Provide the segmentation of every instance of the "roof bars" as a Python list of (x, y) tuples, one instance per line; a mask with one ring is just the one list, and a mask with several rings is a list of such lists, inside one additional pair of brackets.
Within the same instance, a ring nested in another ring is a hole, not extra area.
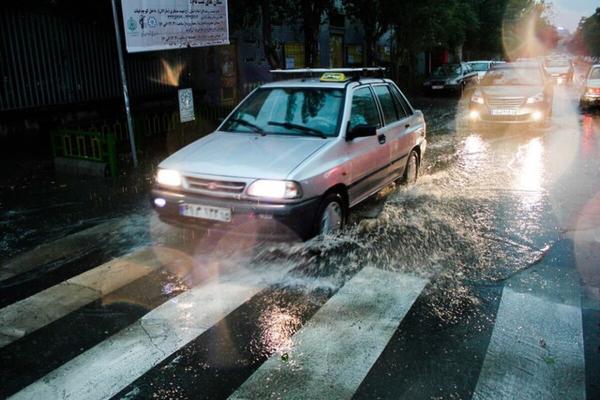
[(290, 69), (279, 69), (269, 70), (273, 74), (302, 76), (315, 77), (327, 73), (341, 73), (346, 74), (354, 79), (367, 76), (371, 76), (383, 79), (386, 68), (382, 67), (363, 67), (361, 68), (312, 68)]

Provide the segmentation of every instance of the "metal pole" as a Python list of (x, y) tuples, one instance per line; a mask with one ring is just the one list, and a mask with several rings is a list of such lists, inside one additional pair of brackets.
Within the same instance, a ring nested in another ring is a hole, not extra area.
[(126, 75), (120, 30), (118, 21), (118, 17), (116, 4), (116, 0), (112, 0), (112, 4), (113, 16), (115, 28), (117, 49), (118, 55), (121, 79), (127, 122), (130, 143), (133, 163), (133, 167), (137, 167), (138, 163), (137, 156), (133, 122), (130, 107), (128, 91), (128, 87)]

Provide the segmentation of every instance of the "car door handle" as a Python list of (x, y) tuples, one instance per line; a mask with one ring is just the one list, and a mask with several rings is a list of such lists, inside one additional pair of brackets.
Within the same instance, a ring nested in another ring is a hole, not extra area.
[(410, 126), (410, 124), (405, 124), (405, 128), (409, 128)]
[(385, 134), (382, 134), (378, 135), (378, 140), (380, 144), (384, 144), (386, 142), (386, 138)]

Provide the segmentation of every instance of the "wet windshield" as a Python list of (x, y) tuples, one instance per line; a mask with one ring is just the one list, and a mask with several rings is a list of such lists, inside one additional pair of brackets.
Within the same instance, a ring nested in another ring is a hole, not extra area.
[(432, 76), (435, 77), (447, 77), (459, 75), (461, 73), (461, 69), (460, 65), (456, 64), (445, 64), (447, 65), (442, 65), (438, 67), (433, 71)]
[(344, 97), (344, 90), (331, 89), (299, 88), (275, 88), (259, 90), (243, 103), (237, 111), (226, 121), (221, 129), (227, 131), (245, 133), (257, 132), (267, 134), (304, 135), (314, 133), (329, 137), (337, 135), (340, 117), (340, 112)]
[(490, 66), (489, 63), (469, 63), (470, 67), (475, 71), (479, 72), (486, 71), (488, 70)]
[(532, 68), (501, 68), (488, 71), (483, 78), (481, 82), (481, 86), (499, 86), (522, 85), (542, 85), (543, 79), (539, 70)]
[(600, 68), (593, 68), (590, 73), (589, 75), (589, 79), (600, 79)]

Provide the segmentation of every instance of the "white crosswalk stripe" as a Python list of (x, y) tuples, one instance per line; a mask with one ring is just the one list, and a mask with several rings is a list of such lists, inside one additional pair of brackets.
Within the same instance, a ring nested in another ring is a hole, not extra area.
[(569, 399), (573, 400), (585, 398), (585, 375), (581, 309), (577, 299), (570, 304), (559, 303), (530, 293), (522, 293), (505, 286), (491, 339), (473, 398), (477, 400), (492, 399)]
[(293, 336), (294, 345), (289, 351), (288, 360), (284, 360), (278, 353), (262, 365), (229, 399), (285, 398), (290, 399), (350, 399), (354, 393), (423, 289), (428, 280), (409, 275), (395, 273), (367, 267), (360, 272), (332, 297), (302, 329)]
[(67, 280), (25, 299), (12, 304), (0, 310), (0, 349), (26, 335), (49, 324), (119, 288), (156, 270), (163, 265), (165, 260), (176, 262), (181, 256), (180, 252), (164, 247), (152, 247), (114, 260)]
[(260, 273), (256, 271), (241, 272), (229, 277), (223, 277), (192, 289), (172, 299), (151, 311), (134, 324), (78, 356), (46, 376), (15, 394), (11, 399), (104, 399), (113, 396), (129, 384), (205, 331), (260, 291), (288, 272), (284, 267), (270, 273)]

